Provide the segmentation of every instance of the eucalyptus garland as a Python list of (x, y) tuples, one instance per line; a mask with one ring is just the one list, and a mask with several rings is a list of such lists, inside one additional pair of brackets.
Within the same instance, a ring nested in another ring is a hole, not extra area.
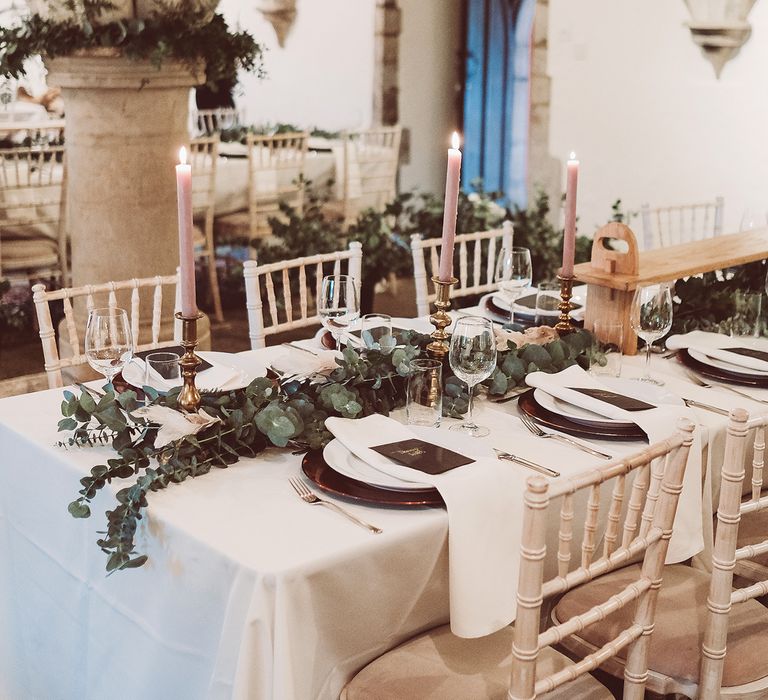
[[(323, 448), (333, 437), (324, 426), (327, 416), (357, 418), (377, 413), (388, 415), (391, 410), (405, 405), (405, 391), (410, 362), (423, 354), (430, 337), (411, 331), (398, 332), (399, 346), (389, 355), (376, 350), (359, 351), (347, 346), (328, 377), (319, 379), (281, 380), (278, 376), (256, 378), (244, 389), (203, 393), (200, 414), (182, 415), (177, 406), (178, 388), (162, 395), (148, 386), (144, 388), (149, 405), (139, 401), (136, 391), (116, 392), (110, 383), (99, 392), (80, 384), (80, 395), (65, 390), (58, 430), (71, 433), (57, 445), (66, 449), (110, 444), (117, 456), (93, 467), (82, 480), (78, 498), (69, 504), (68, 510), (74, 518), (87, 518), (92, 514), (89, 505), (104, 486), (114, 479), (134, 479), (133, 483), (116, 491), (117, 505), (107, 512), (107, 530), (96, 543), (108, 556), (106, 572), (138, 567), (144, 564), (148, 557), (135, 550), (135, 533), (147, 506), (149, 493), (236, 463), (242, 457), (253, 457), (269, 447), (288, 448), (300, 451)], [(496, 370), (484, 384), (491, 395), (501, 395), (524, 382), (525, 375), (533, 371), (557, 372), (583, 358), (592, 338), (588, 332), (579, 331), (544, 345), (526, 345), (520, 348), (508, 340), (507, 349), (498, 353)], [(467, 410), (468, 396), (463, 385), (445, 365), (444, 414), (459, 418)], [(164, 427), (147, 416), (157, 415), (159, 409), (189, 423), (189, 433), (164, 444), (158, 438)]]

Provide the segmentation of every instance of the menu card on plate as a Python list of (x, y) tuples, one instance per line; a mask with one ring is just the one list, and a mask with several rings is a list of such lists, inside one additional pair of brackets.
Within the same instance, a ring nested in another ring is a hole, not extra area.
[(763, 361), (768, 363), (768, 352), (758, 350), (751, 348), (728, 347), (723, 349), (727, 351), (727, 352), (749, 357)]
[[(183, 347), (179, 345), (180, 346), (174, 346), (151, 349), (135, 353), (135, 357), (143, 359), (150, 354), (160, 352), (164, 352), (175, 353), (180, 357), (184, 355), (184, 351)], [(212, 367), (211, 363), (210, 363), (200, 357), (200, 363), (197, 368), (197, 372), (199, 373)]]
[(621, 395), (607, 390), (595, 388), (571, 387), (569, 390), (578, 392), (590, 397), (610, 404), (626, 411), (642, 411), (656, 408), (654, 404), (647, 403), (634, 398)]
[(460, 466), (473, 463), (475, 460), (440, 446), (414, 438), (376, 446), (371, 446), (371, 449), (384, 456), (408, 467), (430, 474), (440, 474)]

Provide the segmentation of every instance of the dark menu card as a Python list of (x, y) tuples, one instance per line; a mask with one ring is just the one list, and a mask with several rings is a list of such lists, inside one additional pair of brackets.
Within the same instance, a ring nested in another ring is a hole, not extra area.
[[(145, 359), (147, 355), (159, 352), (165, 352), (174, 353), (181, 357), (184, 353), (183, 347), (179, 345), (180, 346), (163, 347), (161, 348), (151, 349), (135, 353), (135, 356), (142, 359)], [(201, 363), (197, 368), (198, 373), (212, 367), (212, 365), (200, 357)]]
[(768, 352), (756, 350), (751, 348), (730, 348), (723, 348), (725, 351), (736, 354), (749, 357), (763, 361), (768, 362)]
[(440, 474), (460, 466), (473, 463), (475, 460), (440, 446), (417, 439), (409, 439), (371, 447), (371, 449), (401, 464), (418, 470), (428, 474)]
[(581, 393), (590, 397), (607, 403), (627, 411), (641, 411), (656, 408), (653, 404), (647, 403), (634, 398), (621, 395), (607, 390), (580, 387), (578, 388), (569, 388), (573, 391)]

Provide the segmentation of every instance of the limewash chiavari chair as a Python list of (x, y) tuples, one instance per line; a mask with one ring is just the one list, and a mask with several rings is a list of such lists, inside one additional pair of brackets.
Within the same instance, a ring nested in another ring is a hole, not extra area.
[[(66, 280), (68, 272), (65, 214), (66, 165), (64, 145), (41, 145), (32, 147), (26, 146), (0, 150), (0, 275), (23, 273), (28, 276), (36, 272), (48, 272)], [(45, 233), (46, 228), (50, 230), (51, 236)]]
[[(266, 336), (321, 323), (315, 302), (319, 296), (323, 277), (328, 274), (343, 274), (342, 261), (347, 263), (347, 274), (356, 280), (359, 294), (362, 268), (362, 245), (358, 242), (351, 242), (347, 250), (260, 265), (254, 260), (245, 261), (244, 267), (249, 333), (252, 349), (264, 348), (266, 344)], [(265, 323), (262, 292), (266, 292), (270, 323)], [(282, 288), (279, 298), (282, 302), (282, 310), (278, 303), (275, 280)], [(293, 307), (294, 295), (298, 291), (299, 307), (298, 311)], [(315, 290), (310, 288), (311, 275), (314, 274)]]
[(642, 205), (640, 213), (642, 224), (644, 249), (649, 250), (719, 236), (723, 231), (723, 221), (724, 201), (723, 197), (718, 197), (712, 202), (656, 208), (652, 209), (648, 204)]
[(217, 108), (211, 109), (190, 110), (190, 120), (192, 124), (192, 133), (196, 135), (209, 136), (218, 134), (223, 130), (235, 128), (241, 124), (241, 114), (239, 110), (235, 108)]
[(203, 227), (202, 231), (196, 227), (196, 255), (206, 258), (211, 295), (214, 309), (214, 318), (219, 322), (224, 321), (216, 263), (214, 235), (214, 222), (218, 153), (220, 141), (218, 135), (193, 139), (190, 143), (190, 160), (193, 175), (192, 184), (193, 216), (196, 218), (203, 217)]
[(246, 237), (250, 240), (271, 235), (268, 218), (280, 215), (280, 203), (288, 204), (301, 213), (303, 209), (304, 195), (304, 185), (303, 176), (308, 144), (308, 132), (299, 132), (264, 136), (251, 134), (246, 135), (248, 154), (248, 210), (244, 213), (238, 212), (217, 218), (217, 226), (222, 235), (228, 239)]
[[(753, 428), (758, 431), (758, 445), (762, 438), (760, 433), (768, 422), (768, 415), (750, 419), (742, 408), (730, 412), (721, 482), (711, 574), (681, 564), (667, 565), (663, 572), (664, 584), (657, 601), (657, 615), (648, 655), (648, 690), (661, 695), (676, 693), (701, 700), (733, 699), (744, 700), (768, 697), (768, 610), (754, 599), (768, 594), (768, 578), (734, 591), (732, 587), (735, 566), (768, 552), (768, 529), (763, 531), (761, 541), (743, 546), (738, 545), (739, 521), (744, 517), (768, 508), (768, 497), (759, 495), (741, 504), (748, 434)], [(563, 646), (574, 656), (587, 654), (627, 616), (622, 611), (618, 616), (608, 617), (564, 642)], [(567, 594), (554, 610), (554, 618), (568, 616), (590, 605), (596, 593), (597, 581)], [(604, 577), (600, 594), (616, 593), (631, 575), (633, 566)], [(618, 677), (624, 669), (624, 660), (612, 659), (600, 668)], [(755, 457), (756, 471), (761, 482), (762, 454)]]
[[(529, 700), (540, 696), (560, 700), (612, 698), (612, 694), (588, 673), (626, 648), (629, 660), (624, 678), (624, 700), (643, 699), (648, 646), (654, 623), (655, 605), (694, 428), (693, 424), (683, 418), (675, 435), (634, 455), (571, 477), (549, 482), (542, 477), (529, 477), (525, 495), (516, 621), (513, 626), (479, 639), (457, 639), (447, 625), (421, 634), (370, 663), (353, 678), (341, 694), (342, 700), (399, 700), (406, 697), (424, 700), (463, 700), (470, 698)], [(642, 564), (625, 587), (561, 623), (540, 632), (541, 613), (543, 602), (591, 580), (599, 581), (604, 575), (642, 556)], [(590, 655), (575, 664), (551, 647), (619, 608), (630, 608), (636, 604), (625, 627)], [(556, 511), (555, 503), (560, 503), (556, 576), (544, 581), (548, 514)], [(574, 500), (580, 496), (589, 498), (580, 554), (574, 553)], [(611, 491), (602, 555), (596, 555), (600, 494)]]
[[(455, 246), (459, 253), (458, 275), (455, 269), (454, 274), (460, 280), (452, 290), (450, 297), (455, 298), (486, 293), (498, 289), (498, 284), (494, 281), (496, 261), (497, 256), (501, 249), (511, 247), (513, 243), (513, 224), (509, 221), (504, 221), (501, 229), (472, 233), (460, 234), (455, 237)], [(431, 278), (438, 274), (441, 238), (423, 239), (420, 234), (412, 234), (411, 239), (411, 247), (413, 262), (417, 309), (417, 316), (429, 315), (429, 307), (436, 297), (435, 293), (428, 292)], [(487, 251), (487, 257), (483, 266), (483, 252)]]
[[(113, 308), (118, 307), (117, 293), (130, 289), (130, 301), (129, 318), (135, 352), (176, 345), (180, 336), (179, 321), (174, 324), (174, 339), (161, 341), (160, 337), (163, 306), (163, 286), (173, 287), (173, 309), (179, 308), (178, 274), (135, 279), (47, 291), (44, 284), (36, 284), (32, 288), (49, 388), (63, 387), (62, 369), (87, 364), (76, 322), (72, 302), (76, 298), (85, 297), (87, 311), (106, 304), (96, 302), (97, 295), (107, 297), (106, 306)], [(64, 322), (63, 327), (66, 331), (69, 345), (74, 355), (64, 358), (60, 357), (50, 310), (50, 302), (63, 300)], [(150, 335), (150, 339), (144, 343), (141, 333), (140, 290), (153, 290)]]

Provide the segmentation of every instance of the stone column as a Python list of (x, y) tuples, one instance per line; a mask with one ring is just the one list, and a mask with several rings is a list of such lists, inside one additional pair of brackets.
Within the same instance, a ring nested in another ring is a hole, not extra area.
[[(79, 285), (173, 273), (178, 265), (178, 234), (174, 167), (180, 146), (190, 142), (187, 130), (189, 89), (205, 80), (203, 68), (166, 60), (159, 70), (148, 62), (127, 60), (111, 50), (97, 51), (47, 61), (49, 83), (62, 88), (66, 112), (67, 191), (66, 204), (67, 228), (71, 242), (72, 285)], [(145, 315), (151, 311), (151, 299), (141, 298)], [(79, 326), (84, 327), (84, 310), (76, 308)]]
[(396, 125), (399, 120), (399, 89), (398, 84), (399, 38), (401, 30), (401, 11), (396, 0), (377, 0), (375, 23), (374, 92), (373, 118), (374, 124), (384, 126)]

